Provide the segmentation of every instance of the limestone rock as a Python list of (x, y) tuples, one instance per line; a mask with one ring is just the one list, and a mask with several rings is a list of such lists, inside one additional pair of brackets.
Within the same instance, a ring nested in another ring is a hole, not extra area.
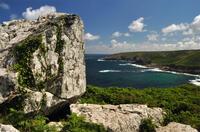
[(4, 68), (0, 68), (0, 104), (7, 100), (12, 98), (12, 94), (14, 96), (13, 94), (17, 88), (17, 83), (16, 78), (17, 80), (17, 74), (10, 71), (8, 71)]
[(11, 125), (8, 125), (0, 124), (0, 132), (19, 132), (19, 130), (18, 130)]
[[(0, 68), (4, 70), (0, 70), (0, 105), (7, 100), (9, 95), (13, 92), (17, 85), (20, 87), (34, 91), (33, 95), (38, 97), (30, 97), (25, 110), (28, 112), (34, 111), (34, 107), (40, 102), (42, 93), (46, 93), (49, 103), (46, 107), (48, 108), (53, 108), (52, 106), (58, 105), (62, 102), (75, 102), (73, 101), (85, 92), (86, 88), (85, 62), (84, 57), (85, 51), (84, 28), (82, 20), (76, 14), (55, 13), (41, 16), (36, 20), (32, 21), (26, 20), (15, 20), (7, 22), (3, 22), (0, 26)], [(16, 81), (18, 84), (13, 85)], [(9, 87), (10, 83), (13, 86)], [(16, 75), (15, 78), (12, 76)]]
[(64, 126), (63, 125), (61, 122), (49, 122), (48, 124), (49, 126), (53, 126), (57, 128), (56, 129), (57, 131), (61, 131)]
[(29, 91), (29, 96), (25, 101), (26, 104), (24, 108), (24, 112), (27, 113), (33, 112), (37, 110), (40, 110), (40, 114), (41, 113), (44, 115), (48, 115), (52, 113), (53, 111), (61, 109), (65, 105), (70, 102), (64, 99), (59, 98), (52, 94), (48, 92), (43, 92), (45, 93), (34, 91)]
[(132, 104), (112, 105), (105, 105), (85, 104), (71, 104), (70, 106), (71, 112), (76, 113), (78, 114), (76, 115), (82, 115), (86, 117), (86, 121), (88, 122), (97, 123), (97, 124), (102, 123), (105, 128), (106, 129), (110, 131), (117, 132), (138, 132), (141, 121), (141, 119), (146, 118), (153, 118), (153, 122), (159, 126), (159, 124), (163, 119), (162, 113), (163, 113), (162, 109), (160, 108), (149, 108), (145, 105)]
[(197, 130), (193, 128), (189, 125), (182, 124), (174, 122), (169, 123), (167, 126), (161, 127), (156, 129), (156, 132), (199, 132)]

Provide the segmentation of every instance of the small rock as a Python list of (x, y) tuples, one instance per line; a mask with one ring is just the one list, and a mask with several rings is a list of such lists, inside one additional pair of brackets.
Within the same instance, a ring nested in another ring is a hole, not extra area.
[(56, 129), (57, 131), (61, 131), (64, 126), (63, 125), (61, 122), (49, 122), (48, 124), (49, 126), (53, 126), (57, 128)]
[(8, 125), (0, 124), (0, 132), (21, 132), (15, 128), (11, 125)]

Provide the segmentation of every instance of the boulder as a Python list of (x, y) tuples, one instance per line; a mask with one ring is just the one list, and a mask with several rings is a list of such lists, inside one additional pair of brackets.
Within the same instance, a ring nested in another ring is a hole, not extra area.
[(8, 125), (0, 124), (0, 132), (19, 132), (19, 130), (18, 130), (11, 125)]
[(78, 116), (82, 115), (86, 117), (86, 121), (98, 124), (102, 123), (105, 129), (109, 131), (118, 132), (138, 132), (141, 121), (144, 118), (151, 118), (153, 119), (153, 123), (159, 126), (163, 119), (163, 112), (161, 108), (150, 108), (146, 106), (148, 105), (131, 104), (113, 105), (106, 105), (86, 104), (70, 104), (70, 109), (72, 113), (76, 113)]
[[(85, 51), (84, 28), (83, 23), (79, 16), (73, 14), (55, 13), (41, 16), (36, 20), (32, 21), (26, 20), (15, 20), (4, 23), (0, 25), (0, 104), (7, 102), (11, 93), (15, 98), (15, 93), (20, 94), (28, 93), (31, 95), (26, 100), (27, 106), (24, 107), (25, 112), (30, 112), (35, 111), (36, 108), (42, 109), (48, 113), (54, 109), (59, 105), (75, 102), (77, 98), (81, 96), (85, 92), (86, 88), (85, 62), (84, 57)], [(40, 103), (42, 99), (46, 99), (46, 106), (42, 107), (37, 107)], [(45, 94), (46, 98), (43, 98)]]
[(167, 126), (157, 128), (156, 131), (157, 132), (199, 132), (197, 130), (193, 128), (189, 125), (182, 124), (174, 122), (170, 122)]

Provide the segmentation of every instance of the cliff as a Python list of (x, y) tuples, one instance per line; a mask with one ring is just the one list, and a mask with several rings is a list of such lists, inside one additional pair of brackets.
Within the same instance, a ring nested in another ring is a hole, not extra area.
[(17, 98), (22, 100), (17, 104), (18, 108), (23, 109), (26, 113), (38, 111), (46, 115), (51, 113), (58, 108), (62, 108), (65, 104), (74, 102), (86, 91), (85, 63), (84, 56), (85, 52), (84, 31), (83, 21), (76, 15), (60, 13), (49, 15), (44, 15), (33, 21), (25, 20), (15, 20), (3, 23), (0, 27), (0, 102), (1, 106), (5, 106), (7, 103), (11, 103)]
[(104, 59), (107, 60), (124, 60), (131, 61), (134, 63), (147, 66), (150, 67), (154, 67), (159, 68), (163, 70), (173, 71), (187, 73), (196, 74), (200, 74), (200, 50), (184, 50), (180, 51), (167, 51), (143, 52), (130, 52), (114, 54)]

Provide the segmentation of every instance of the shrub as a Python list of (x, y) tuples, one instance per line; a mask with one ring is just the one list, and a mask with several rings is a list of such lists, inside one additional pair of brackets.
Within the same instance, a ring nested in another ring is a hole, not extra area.
[(153, 124), (151, 119), (149, 118), (145, 118), (144, 120), (143, 118), (139, 127), (139, 132), (156, 132), (155, 128), (157, 127)]

